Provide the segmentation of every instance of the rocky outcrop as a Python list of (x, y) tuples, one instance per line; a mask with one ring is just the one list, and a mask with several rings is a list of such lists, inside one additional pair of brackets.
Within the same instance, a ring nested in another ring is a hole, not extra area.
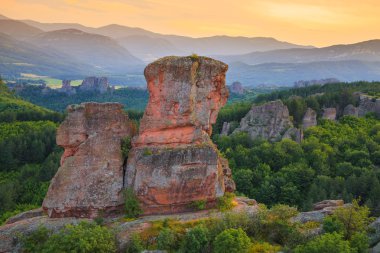
[(312, 127), (317, 125), (317, 121), (316, 116), (317, 118), (317, 114), (313, 109), (309, 108), (308, 107), (303, 117), (302, 121), (302, 125), (303, 129), (308, 129), (306, 128)]
[(230, 88), (231, 93), (235, 93), (240, 95), (244, 94), (244, 90), (243, 85), (239, 82), (235, 81), (237, 82), (233, 82)]
[(322, 119), (325, 119), (335, 121), (336, 119), (337, 113), (336, 108), (324, 108), (323, 110)]
[(346, 106), (343, 111), (343, 116), (350, 115), (350, 116), (354, 116), (358, 117), (359, 114), (358, 109), (359, 108), (357, 108), (351, 104), (350, 104)]
[(76, 225), (81, 221), (90, 221), (86, 219), (69, 218), (53, 219), (46, 216), (39, 216), (31, 218), (20, 220), (16, 222), (2, 226), (0, 228), (0, 252), (24, 252), (21, 248), (21, 236), (26, 236), (37, 230), (42, 226), (53, 232), (57, 232), (64, 227), (69, 224)]
[(262, 138), (271, 141), (275, 141), (280, 140), (285, 137), (285, 138), (289, 138), (292, 134), (300, 135), (298, 130), (293, 127), (293, 124), (290, 118), (289, 113), (287, 106), (283, 104), (282, 100), (278, 100), (259, 105), (254, 105), (244, 118), (243, 117), (238, 128), (234, 130), (234, 133), (239, 132), (247, 132), (252, 139)]
[(226, 190), (233, 190), (234, 186), (226, 161), (219, 156), (216, 148), (211, 141), (209, 137), (212, 131), (211, 125), (215, 123), (217, 115), (220, 109), (227, 101), (228, 91), (225, 85), (225, 74), (228, 68), (226, 64), (206, 57), (165, 57), (148, 65), (144, 71), (150, 96), (146, 110), (140, 124), (139, 134), (132, 142), (133, 148), (129, 154), (125, 177), (125, 187), (134, 189), (141, 203), (145, 214), (171, 213), (189, 210), (190, 203), (200, 200), (206, 200), (209, 206), (215, 204), (216, 198), (223, 195)]
[(225, 136), (229, 135), (231, 127), (231, 123), (229, 122), (224, 122), (222, 127), (222, 131), (221, 131), (220, 135), (225, 135)]
[(344, 205), (344, 201), (342, 200), (323, 200), (323, 201), (316, 203), (313, 205), (313, 209), (314, 211), (323, 210), (327, 211), (329, 210), (325, 208), (336, 208)]
[(62, 87), (59, 89), (57, 90), (60, 92), (67, 93), (65, 94), (71, 95), (76, 94), (76, 90), (75, 88), (71, 86), (71, 80), (62, 80)]
[(14, 223), (18, 221), (27, 219), (35, 217), (43, 216), (44, 214), (44, 212), (42, 208), (37, 208), (39, 209), (35, 209), (23, 212), (16, 215), (8, 219), (7, 218), (6, 224), (9, 224)]
[(46, 196), (43, 202), (43, 209), (48, 212), (49, 217), (96, 217), (100, 211), (104, 216), (118, 211), (123, 204), (122, 192), (123, 188), (123, 169), (124, 159), (121, 153), (121, 139), (132, 134), (132, 128), (121, 104), (115, 103), (84, 103), (78, 106), (68, 106), (68, 115), (57, 131), (57, 144), (65, 149), (61, 159), (61, 166), (52, 180)]
[(105, 77), (97, 77), (91, 76), (93, 77), (87, 77), (83, 80), (82, 84), (77, 88), (82, 91), (96, 91), (102, 93), (106, 92), (110, 87), (108, 81), (109, 80)]
[(379, 116), (380, 116), (380, 100), (378, 97), (377, 99), (372, 97), (365, 94), (361, 94), (360, 96), (360, 100), (358, 108), (358, 115), (359, 117), (363, 117), (368, 113), (374, 113)]

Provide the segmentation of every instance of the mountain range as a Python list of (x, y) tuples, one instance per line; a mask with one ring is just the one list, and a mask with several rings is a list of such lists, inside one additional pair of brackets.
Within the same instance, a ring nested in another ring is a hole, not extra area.
[(142, 74), (144, 66), (157, 58), (169, 55), (188, 55), (194, 53), (213, 57), (229, 64), (230, 68), (226, 78), (228, 82), (239, 81), (248, 86), (253, 86), (265, 84), (292, 85), (295, 81), (302, 80), (330, 78), (336, 78), (342, 81), (373, 80), (380, 80), (380, 40), (373, 40), (347, 45), (337, 45), (320, 48), (294, 44), (277, 40), (273, 38), (217, 36), (197, 38), (175, 35), (168, 35), (152, 32), (144, 29), (113, 24), (97, 28), (89, 27), (80, 24), (70, 23), (43, 23), (31, 20), (12, 20), (0, 14), (0, 74), (6, 77), (16, 77), (22, 73), (29, 73), (60, 78), (83, 77), (87, 75), (107, 75), (121, 84), (144, 86), (144, 82)]

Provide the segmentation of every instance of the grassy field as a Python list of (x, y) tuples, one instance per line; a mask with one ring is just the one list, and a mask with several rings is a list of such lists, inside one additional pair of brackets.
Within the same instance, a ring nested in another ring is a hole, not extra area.
[[(37, 80), (41, 80), (45, 81), (47, 86), (54, 89), (59, 88), (61, 88), (62, 84), (62, 80), (48, 77), (49, 76), (39, 76), (34, 74), (26, 73), (22, 73), (21, 75), (24, 79)], [(82, 82), (82, 80), (72, 80), (71, 83), (72, 86), (77, 86), (81, 84)]]

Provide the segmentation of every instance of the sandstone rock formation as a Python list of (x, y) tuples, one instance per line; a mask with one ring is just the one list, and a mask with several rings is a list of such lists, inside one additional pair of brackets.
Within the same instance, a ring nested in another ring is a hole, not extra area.
[(317, 124), (317, 118), (316, 120), (317, 115), (315, 111), (313, 109), (309, 108), (308, 107), (303, 117), (302, 122), (303, 129), (306, 129), (310, 127), (318, 125)]
[(358, 109), (359, 108), (357, 108), (351, 104), (350, 104), (346, 106), (343, 111), (343, 116), (349, 115), (358, 117), (359, 114)]
[(323, 200), (323, 201), (316, 203), (313, 206), (313, 210), (315, 211), (320, 210), (324, 210), (325, 208), (332, 207), (334, 208), (339, 207), (344, 205), (344, 201), (342, 200)]
[(229, 135), (231, 126), (231, 123), (229, 122), (224, 122), (222, 127), (222, 131), (221, 131), (220, 135), (225, 135), (225, 136)]
[(108, 81), (109, 80), (105, 77), (97, 77), (91, 76), (93, 77), (86, 77), (78, 88), (83, 91), (96, 91), (102, 93), (106, 92), (110, 87)]
[(368, 113), (374, 113), (379, 116), (380, 116), (380, 99), (376, 98), (378, 99), (372, 97), (365, 94), (361, 94), (363, 95), (360, 95), (360, 100), (358, 108), (358, 115), (359, 117), (363, 117)]
[(100, 211), (105, 215), (117, 211), (123, 204), (122, 190), (123, 186), (123, 169), (124, 159), (121, 153), (121, 139), (131, 135), (131, 126), (127, 116), (124, 112), (121, 104), (115, 103), (84, 103), (78, 106), (68, 106), (68, 115), (57, 131), (57, 144), (65, 149), (61, 159), (61, 166), (52, 180), (46, 196), (43, 202), (43, 209), (48, 212), (49, 217), (96, 217)]
[(324, 108), (323, 110), (322, 119), (325, 119), (335, 121), (336, 119), (337, 113), (336, 108)]
[(282, 100), (275, 100), (258, 106), (254, 105), (244, 118), (243, 117), (238, 128), (234, 130), (234, 133), (239, 132), (247, 132), (252, 139), (261, 138), (271, 141), (275, 141), (280, 140), (285, 137), (285, 138), (289, 138), (293, 134), (300, 135), (299, 130), (295, 129), (291, 120), (289, 116), (289, 112), (287, 106), (283, 104)]
[(139, 135), (132, 142), (133, 148), (129, 154), (125, 177), (125, 187), (134, 189), (142, 205), (145, 214), (178, 212), (187, 210), (192, 202), (204, 199), (210, 206), (215, 202), (216, 198), (223, 195), (226, 189), (233, 190), (234, 186), (226, 161), (219, 156), (216, 148), (211, 141), (209, 137), (212, 131), (211, 125), (215, 123), (217, 115), (221, 107), (226, 103), (228, 96), (228, 91), (225, 85), (225, 76), (228, 66), (221, 62), (205, 57), (165, 57), (148, 65), (144, 71), (150, 96), (146, 110), (140, 124)]

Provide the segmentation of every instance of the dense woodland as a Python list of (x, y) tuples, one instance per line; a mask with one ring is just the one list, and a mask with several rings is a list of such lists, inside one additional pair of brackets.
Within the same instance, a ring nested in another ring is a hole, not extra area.
[[(362, 253), (369, 247), (367, 233), (371, 215), (380, 215), (380, 121), (373, 114), (360, 118), (349, 116), (342, 117), (336, 122), (319, 119), (319, 125), (306, 130), (301, 144), (288, 140), (272, 143), (261, 140), (252, 140), (244, 133), (222, 136), (218, 134), (224, 121), (238, 123), (254, 103), (261, 103), (275, 99), (281, 99), (287, 104), (296, 126), (308, 106), (320, 113), (323, 107), (337, 107), (339, 116), (343, 107), (349, 103), (357, 104), (353, 91), (361, 91), (377, 96), (380, 90), (380, 83), (355, 83), (315, 86), (286, 90), (251, 98), (242, 97), (240, 102), (229, 104), (222, 109), (214, 129), (213, 139), (222, 153), (229, 161), (237, 187), (237, 194), (256, 199), (261, 204), (258, 215), (254, 219), (242, 214), (226, 216), (220, 219), (199, 220), (190, 224), (167, 220), (154, 223), (151, 229), (139, 234), (134, 234), (126, 252), (139, 252), (143, 248), (167, 250), (171, 252), (273, 252), (279, 251), (300, 253), (313, 252)], [(59, 161), (62, 150), (55, 145), (56, 128), (63, 119), (63, 115), (26, 102), (8, 90), (4, 83), (0, 82), (0, 223), (16, 213), (40, 206), (50, 181), (59, 166)], [(23, 240), (24, 252), (77, 252), (84, 248), (86, 252), (115, 252), (116, 246), (113, 231), (102, 225), (102, 219), (98, 219), (96, 224), (83, 223), (77, 226), (70, 226), (56, 234), (43, 227)], [(325, 199), (340, 199), (355, 203), (350, 209), (342, 209), (323, 222), (323, 232), (321, 236), (311, 236), (306, 232), (321, 225), (313, 223), (300, 224), (289, 221), (300, 210), (310, 210), (312, 203)], [(62, 111), (52, 96), (38, 102), (52, 105), (46, 107)], [(230, 196), (226, 196), (220, 203), (221, 210), (228, 209)], [(142, 116), (142, 112), (129, 111), (130, 117), (137, 120)], [(107, 101), (107, 95), (101, 98)]]
[(0, 222), (2, 222), (11, 215), (21, 211), (31, 209), (35, 207), (40, 206), (45, 195), (51, 178), (55, 173), (59, 165), (60, 156), (62, 151), (55, 145), (55, 135), (58, 124), (63, 119), (63, 115), (37, 106), (18, 98), (8, 90), (4, 83), (0, 81)]

